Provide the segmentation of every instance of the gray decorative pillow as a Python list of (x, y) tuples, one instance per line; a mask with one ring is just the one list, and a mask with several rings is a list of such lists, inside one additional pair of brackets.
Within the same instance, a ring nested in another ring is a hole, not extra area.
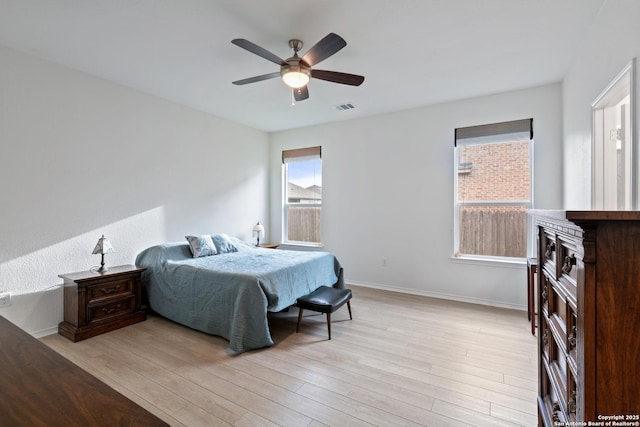
[(189, 244), (191, 252), (194, 258), (215, 255), (217, 252), (216, 247), (210, 235), (192, 236), (185, 236), (185, 237)]
[(224, 253), (237, 252), (238, 250), (229, 237), (225, 234), (220, 234), (219, 235), (215, 235), (212, 239), (215, 245), (217, 252), (221, 254)]

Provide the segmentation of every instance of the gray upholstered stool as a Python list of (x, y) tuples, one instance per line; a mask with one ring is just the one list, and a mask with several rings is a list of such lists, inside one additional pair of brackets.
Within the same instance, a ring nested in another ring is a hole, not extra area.
[(322, 286), (310, 294), (303, 297), (298, 298), (296, 304), (299, 309), (299, 315), (296, 330), (298, 333), (304, 309), (310, 310), (327, 314), (327, 322), (329, 341), (331, 338), (331, 313), (335, 312), (339, 308), (346, 303), (348, 307), (350, 319), (352, 319), (352, 315), (350, 303), (352, 296), (352, 290), (344, 288), (335, 288), (327, 286)]

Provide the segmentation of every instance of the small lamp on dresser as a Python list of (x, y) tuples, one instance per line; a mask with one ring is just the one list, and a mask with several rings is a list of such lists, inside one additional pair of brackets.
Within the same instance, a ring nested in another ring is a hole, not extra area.
[(265, 232), (264, 226), (259, 223), (259, 220), (256, 225), (253, 228), (253, 234), (257, 239), (256, 247), (257, 246), (259, 246), (260, 242), (260, 237), (264, 237), (264, 230)]
[(104, 257), (105, 253), (114, 253), (115, 251), (113, 247), (107, 238), (103, 235), (102, 235), (95, 247), (92, 254), (101, 254), (101, 265), (97, 272), (102, 273), (108, 271), (108, 269), (105, 264)]

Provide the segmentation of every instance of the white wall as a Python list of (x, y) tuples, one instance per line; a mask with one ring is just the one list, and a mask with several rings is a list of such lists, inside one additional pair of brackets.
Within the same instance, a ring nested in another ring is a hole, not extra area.
[[(282, 188), (281, 183), (281, 153), (283, 149), (321, 145), (323, 156), (323, 237), (324, 249), (335, 253), (345, 268), (345, 278), (349, 282), (421, 294), (523, 309), (526, 305), (526, 269), (524, 265), (501, 266), (455, 262), (450, 259), (453, 252), (453, 184), (454, 162), (453, 137), (455, 128), (459, 127), (534, 117), (535, 161), (534, 203), (537, 208), (559, 208), (561, 204), (561, 88), (558, 83), (534, 88), (411, 110), (392, 114), (276, 133), (270, 135), (271, 157), (271, 222), (269, 228), (274, 241), (281, 233)], [(382, 259), (387, 259), (387, 266), (382, 266)]]
[(117, 253), (106, 255), (106, 262), (111, 265), (133, 264), (138, 251), (159, 242), (183, 240), (185, 234), (224, 232), (247, 240), (251, 239), (251, 228), (257, 220), (268, 221), (268, 138), (267, 134), (15, 51), (0, 46), (0, 291), (12, 292), (13, 306), (0, 309), (0, 314), (37, 336), (53, 330), (62, 319), (62, 294), (58, 274), (86, 270), (99, 264), (100, 257), (91, 253), (100, 235), (106, 234)]
[[(275, 241), (280, 234), (280, 150), (319, 144), (323, 146), (324, 169), (324, 248), (339, 255), (350, 281), (407, 291), (519, 307), (524, 307), (524, 269), (452, 263), (453, 152), (451, 147), (454, 127), (534, 116), (535, 134), (535, 206), (541, 208), (588, 209), (591, 205), (591, 102), (633, 57), (640, 57), (640, 2), (634, 0), (606, 1), (562, 85), (554, 85), (428, 107), (388, 115), (266, 135), (262, 133), (38, 59), (0, 47), (0, 291), (12, 291), (14, 304), (0, 312), (32, 333), (51, 327), (61, 318), (60, 273), (83, 270), (99, 263), (98, 257), (89, 254), (100, 234), (105, 233), (119, 251), (106, 259), (113, 264), (132, 263), (138, 250), (160, 241), (179, 240), (185, 233), (225, 231), (249, 240), (249, 227), (258, 219), (268, 224), (266, 240)], [(636, 105), (636, 139), (639, 135), (640, 108)], [(264, 161), (268, 138), (270, 146), (268, 165)], [(636, 84), (636, 96), (640, 99), (640, 85)], [(635, 81), (640, 79), (639, 63)], [(269, 186), (267, 172), (272, 167)]]
[[(591, 209), (591, 179), (592, 119), (591, 104), (604, 89), (633, 58), (640, 57), (640, 2), (636, 0), (616, 0), (605, 2), (598, 14), (587, 38), (578, 52), (570, 70), (563, 82), (564, 175), (563, 180), (564, 205), (566, 209)], [(640, 64), (636, 63), (636, 86), (635, 137), (637, 142), (640, 135), (640, 109), (637, 103), (640, 98)]]

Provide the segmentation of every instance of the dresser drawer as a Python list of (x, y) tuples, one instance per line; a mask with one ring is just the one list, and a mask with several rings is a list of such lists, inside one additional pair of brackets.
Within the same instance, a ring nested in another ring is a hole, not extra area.
[(567, 324), (573, 310), (568, 304), (568, 292), (565, 286), (553, 280), (547, 278), (547, 294), (546, 311), (549, 319), (554, 320), (557, 324), (562, 333), (563, 341), (566, 341)]
[(550, 380), (554, 386), (558, 403), (559, 403), (560, 409), (565, 415), (566, 419), (567, 410), (568, 394), (567, 379), (566, 360), (560, 361), (552, 361), (549, 365), (549, 372)]
[(542, 416), (543, 424), (549, 427), (556, 426), (562, 423), (566, 424), (570, 423), (575, 424), (577, 420), (576, 411), (577, 413), (576, 394), (577, 390), (575, 380), (570, 372), (566, 384), (562, 383), (560, 376), (561, 374), (555, 364), (549, 364), (545, 361), (542, 365), (543, 367), (541, 374), (541, 397), (538, 401), (539, 411)]
[(559, 275), (562, 281), (566, 285), (572, 297), (575, 301), (577, 292), (578, 272), (579, 270), (584, 268), (581, 252), (581, 247), (572, 242), (561, 239), (557, 252), (559, 267)]
[(577, 384), (575, 378), (571, 372), (569, 372), (567, 384), (567, 418), (570, 423), (575, 424), (577, 419)]
[(577, 316), (575, 312), (571, 312), (567, 325), (567, 359), (569, 367), (572, 372), (574, 377), (578, 376), (577, 349), (577, 341), (578, 331), (577, 320)]
[(563, 331), (559, 329), (558, 321), (557, 317), (548, 320), (548, 331), (547, 335), (548, 347), (548, 360), (551, 367), (551, 371), (555, 374), (553, 377), (556, 381), (559, 390), (566, 394), (566, 381), (568, 369), (566, 349), (564, 343)]
[(546, 269), (551, 272), (554, 272), (554, 278), (556, 278), (555, 271), (556, 273), (556, 239), (555, 234), (544, 232), (541, 236), (540, 240), (541, 250), (542, 259), (540, 264), (542, 269)]
[(559, 409), (562, 413), (564, 418), (569, 422), (576, 422), (576, 392), (577, 394), (576, 379), (575, 351), (571, 352), (565, 346), (565, 339), (560, 324), (559, 317), (555, 316), (548, 320), (548, 356), (543, 359), (548, 372), (549, 380), (553, 386), (554, 393)]
[(87, 295), (89, 303), (105, 298), (109, 298), (133, 294), (134, 290), (134, 277), (127, 277), (122, 279), (93, 285), (87, 287)]
[(87, 310), (87, 317), (88, 323), (105, 322), (112, 320), (114, 318), (132, 313), (135, 308), (135, 299), (134, 294), (123, 298), (113, 298), (99, 304), (89, 304)]
[(552, 286), (552, 281), (549, 277), (547, 271), (542, 271), (541, 277), (541, 281), (540, 286), (541, 286), (539, 303), (541, 311), (548, 314), (549, 310), (549, 293)]
[(541, 337), (541, 354), (544, 359), (548, 362), (550, 359), (550, 340), (551, 332), (549, 328), (548, 319), (545, 315), (540, 316), (539, 329), (539, 333)]
[(551, 381), (550, 368), (547, 362), (545, 361), (542, 367), (542, 372), (540, 373), (541, 381), (541, 394), (538, 400), (538, 407), (543, 423), (546, 427), (551, 427), (556, 426), (560, 423), (566, 423), (567, 417), (561, 408), (559, 394), (555, 384)]

